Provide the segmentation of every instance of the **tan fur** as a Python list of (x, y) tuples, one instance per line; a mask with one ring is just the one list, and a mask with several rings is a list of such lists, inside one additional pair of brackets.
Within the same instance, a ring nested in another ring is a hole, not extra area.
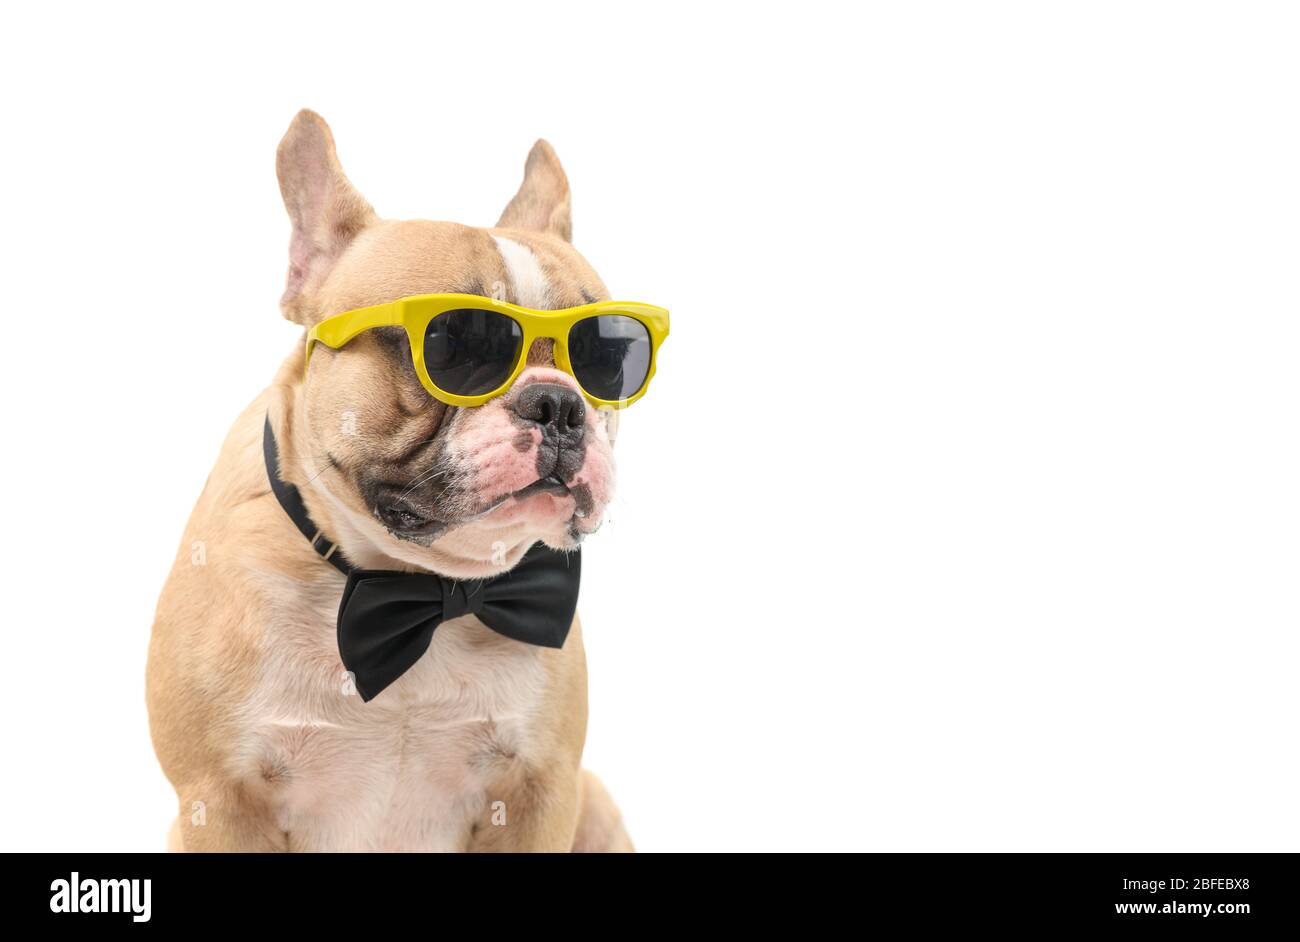
[[(438, 627), (430, 653), (388, 690), (366, 705), (348, 691), (334, 639), (334, 617), (344, 578), (314, 552), (275, 500), (267, 482), (261, 447), (263, 420), (269, 415), (281, 447), (281, 477), (299, 487), (311, 517), (360, 567), (429, 569), (462, 578), (509, 569), (537, 535), (507, 526), (479, 534), (473, 525), (424, 547), (386, 537), (351, 484), (351, 472), (392, 461), (460, 420), (403, 376), (376, 336), (362, 335), (341, 353), (321, 348), (305, 381), (302, 346), (295, 347), (272, 384), (236, 420), (188, 523), (156, 613), (147, 674), (147, 699), (155, 748), (180, 804), (167, 846), (187, 850), (393, 849), (480, 850), (631, 850), (617, 810), (599, 783), (579, 769), (586, 729), (586, 671), (581, 629), (576, 622), (563, 650), (535, 648), (495, 635), (470, 615)], [(540, 141), (529, 158), (525, 182), (494, 230), (443, 223), (379, 220), (343, 176), (328, 127), (313, 113), (297, 116), (277, 154), (281, 186), (294, 229), (284, 315), (306, 326), (332, 313), (417, 293), (456, 290), (469, 281), (490, 287), (510, 279), (491, 235), (505, 236), (530, 248), (546, 273), (556, 307), (607, 295), (598, 277), (569, 244), (568, 186), (552, 149)], [(487, 563), (483, 543), (491, 537), (509, 544), (504, 563)], [(348, 437), (336, 431), (349, 413), (364, 433)], [(549, 352), (531, 351), (529, 360), (545, 368)]]
[(623, 822), (621, 814), (601, 781), (592, 773), (584, 770), (582, 778), (582, 803), (577, 832), (573, 846), (573, 851), (586, 853), (633, 852), (634, 848)]

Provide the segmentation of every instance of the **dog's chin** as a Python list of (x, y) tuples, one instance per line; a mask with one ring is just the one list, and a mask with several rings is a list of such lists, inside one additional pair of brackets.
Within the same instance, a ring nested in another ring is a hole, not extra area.
[(539, 541), (556, 550), (572, 551), (600, 525), (604, 507), (594, 508), (582, 492), (575, 494), (566, 489), (546, 486), (527, 489), (468, 519), (423, 521), (411, 526), (385, 526), (376, 518), (369, 522), (381, 526), (382, 537), (370, 526), (366, 528), (372, 539), (378, 537), (379, 549), (386, 555), (407, 564), (458, 579), (488, 578), (512, 569), (530, 547)]

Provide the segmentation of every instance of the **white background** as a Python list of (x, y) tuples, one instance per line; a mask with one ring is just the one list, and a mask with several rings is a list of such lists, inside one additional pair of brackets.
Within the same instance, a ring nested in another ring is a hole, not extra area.
[(583, 600), (593, 707), (586, 763), (607, 780), (641, 849), (1300, 850), (1297, 661), (1300, 152), (1298, 27), (1287, 7), (1264, 4), (552, 4), (114, 5), (10, 8), (0, 31), (4, 461), (4, 775), (0, 777), (0, 848), (156, 850), (176, 806), (151, 750), (142, 695), (152, 611), (185, 521), (230, 422), (300, 338), (278, 312), (289, 232), (274, 176), (274, 148), (297, 108), (309, 105), (331, 121), (346, 172), (381, 214), (491, 224), (516, 188), (534, 138), (553, 142), (573, 183), (575, 239), (615, 294), (669, 306), (674, 322), (652, 393), (626, 415), (619, 443), (622, 494), (605, 529), (588, 543)]

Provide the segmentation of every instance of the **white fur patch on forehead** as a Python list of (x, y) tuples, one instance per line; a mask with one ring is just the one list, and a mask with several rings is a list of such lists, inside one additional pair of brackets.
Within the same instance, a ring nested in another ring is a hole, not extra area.
[(520, 306), (541, 310), (550, 309), (549, 285), (536, 256), (528, 247), (509, 239), (494, 236), (514, 289), (514, 302)]

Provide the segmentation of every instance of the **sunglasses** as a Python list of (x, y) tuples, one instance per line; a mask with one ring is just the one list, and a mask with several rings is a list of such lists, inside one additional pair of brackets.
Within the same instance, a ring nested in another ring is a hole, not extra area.
[(432, 294), (406, 297), (389, 303), (349, 311), (328, 318), (309, 330), (306, 339), (307, 364), (317, 341), (337, 350), (365, 330), (398, 325), (406, 330), (416, 375), (431, 396), (451, 406), (475, 407), (507, 391), (522, 372), (534, 339), (553, 339), (555, 365), (575, 378), (587, 399), (598, 407), (623, 408), (643, 396), (654, 373), (657, 350), (669, 331), (669, 315), (665, 309), (637, 303), (607, 301), (559, 310), (535, 310), (480, 296), (460, 294)]

